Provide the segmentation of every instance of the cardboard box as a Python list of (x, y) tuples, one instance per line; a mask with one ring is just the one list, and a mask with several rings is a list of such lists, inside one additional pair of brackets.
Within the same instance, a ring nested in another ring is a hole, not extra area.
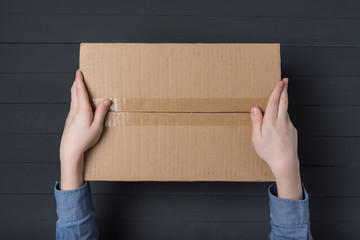
[(269, 95), (277, 81), (281, 80), (280, 59), (280, 44), (221, 44), (105, 43), (82, 43), (80, 49), (80, 65), (90, 97), (95, 106), (104, 98), (112, 99), (113, 104), (106, 118), (103, 134), (99, 142), (85, 153), (85, 165), (84, 176), (85, 180), (136, 181), (273, 181), (274, 177), (266, 163), (258, 157), (253, 147), (251, 139), (252, 129), (250, 110), (252, 106), (259, 106), (264, 112)]

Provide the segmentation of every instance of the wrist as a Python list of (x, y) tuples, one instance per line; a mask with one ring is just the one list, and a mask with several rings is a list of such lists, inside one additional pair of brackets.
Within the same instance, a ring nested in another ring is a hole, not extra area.
[(282, 198), (291, 199), (296, 199), (300, 200), (303, 199), (303, 195), (301, 179), (300, 172), (300, 166), (298, 157), (297, 156), (290, 159), (286, 159), (279, 161), (276, 167), (272, 167), (272, 171), (275, 177), (277, 187), (278, 191), (278, 197)]
[(301, 181), (300, 171), (298, 169), (298, 171), (290, 175), (286, 176), (275, 176), (277, 188), (278, 190), (278, 197), (280, 198), (293, 199), (302, 200), (303, 198), (302, 184)]
[(291, 178), (294, 176), (298, 175), (298, 174), (300, 170), (300, 165), (299, 160), (297, 156), (292, 156), (294, 157), (278, 157), (270, 159), (263, 161), (267, 162), (272, 172), (276, 179), (286, 179)]
[(77, 157), (67, 158), (61, 160), (61, 190), (70, 190), (78, 188), (83, 185), (84, 182), (83, 177), (83, 155)]
[(84, 153), (85, 152), (77, 151), (73, 151), (69, 152), (60, 151), (60, 162), (63, 164), (75, 164), (83, 159)]

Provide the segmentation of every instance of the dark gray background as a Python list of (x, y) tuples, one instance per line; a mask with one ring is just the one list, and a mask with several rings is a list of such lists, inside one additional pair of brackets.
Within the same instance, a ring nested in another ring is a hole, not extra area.
[[(79, 42), (221, 42), (260, 43), (281, 42), (282, 72), (283, 76), (289, 77), (290, 116), (299, 133), (299, 154), (302, 177), (310, 195), (310, 210), (313, 236), (317, 239), (359, 239), (360, 233), (360, 138), (360, 62), (360, 1), (310, 0), (297, 1), (287, 0), (209, 1), (126, 0), (84, 1), (11, 0), (1, 2), (0, 13), (0, 185), (0, 239), (54, 239), (56, 216), (53, 192), (54, 181), (59, 179), (59, 162), (58, 155), (60, 139), (69, 107), (71, 86), (78, 64)], [(117, 183), (99, 183), (91, 184), (101, 237), (105, 239), (245, 239), (266, 239), (269, 231), (269, 212), (267, 190), (269, 183), (173, 183), (169, 182)]]

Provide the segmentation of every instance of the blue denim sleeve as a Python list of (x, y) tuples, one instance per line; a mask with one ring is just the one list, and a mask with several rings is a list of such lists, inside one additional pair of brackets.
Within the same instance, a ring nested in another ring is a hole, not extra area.
[(303, 200), (289, 199), (279, 198), (277, 195), (277, 190), (276, 183), (272, 183), (268, 189), (268, 193), (270, 202), (271, 231), (269, 235), (269, 240), (294, 240), (292, 239), (300, 240), (313, 240), (311, 233), (310, 226), (309, 201), (309, 197), (304, 185), (302, 185), (304, 198)]
[(96, 215), (92, 204), (92, 200), (90, 186), (89, 182), (86, 181), (82, 186), (76, 189), (70, 190), (60, 190), (60, 184), (57, 180), (55, 183), (54, 190), (56, 202), (56, 210), (58, 217), (56, 224), (56, 240), (65, 239), (77, 239), (81, 240), (86, 239), (98, 239), (98, 229), (95, 220)]

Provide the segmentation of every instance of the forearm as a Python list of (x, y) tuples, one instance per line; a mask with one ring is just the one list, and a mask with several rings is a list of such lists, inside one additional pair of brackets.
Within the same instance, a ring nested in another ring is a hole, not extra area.
[(89, 182), (85, 182), (83, 185), (76, 189), (64, 191), (65, 190), (60, 190), (60, 183), (56, 182), (54, 189), (56, 202), (56, 207), (58, 218), (56, 225), (56, 239), (98, 239), (98, 229), (95, 221), (96, 215), (93, 206), (92, 202), (90, 186)]
[(313, 240), (310, 229), (309, 201), (309, 197), (304, 186), (301, 184), (301, 190), (302, 194), (301, 199), (302, 200), (294, 199), (279, 198), (277, 186), (274, 182), (269, 188), (268, 191), (270, 202), (271, 231), (269, 235), (269, 240), (284, 239)]

